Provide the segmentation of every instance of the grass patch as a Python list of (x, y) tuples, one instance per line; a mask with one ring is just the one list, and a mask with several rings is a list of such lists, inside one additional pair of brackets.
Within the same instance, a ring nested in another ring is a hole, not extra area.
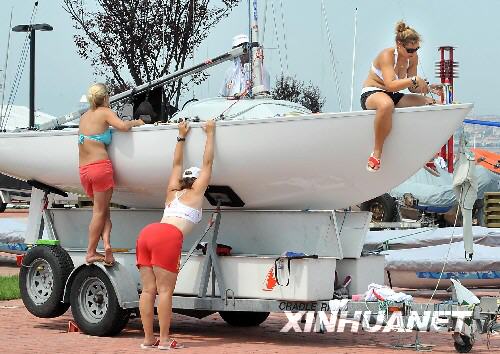
[(0, 276), (0, 301), (7, 300), (18, 299), (20, 298), (19, 281), (19, 275), (13, 275), (11, 276)]

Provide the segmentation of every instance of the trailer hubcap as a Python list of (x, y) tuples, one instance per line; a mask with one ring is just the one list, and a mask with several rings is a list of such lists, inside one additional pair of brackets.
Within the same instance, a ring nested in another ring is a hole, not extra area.
[(106, 314), (108, 307), (108, 293), (105, 285), (99, 278), (89, 278), (82, 284), (79, 300), (79, 305), (85, 320), (91, 323), (97, 323), (101, 321)]
[(45, 303), (49, 298), (52, 294), (53, 290), (53, 280), (54, 278), (52, 269), (47, 261), (43, 259), (37, 259), (31, 263), (28, 274), (27, 280), (28, 284), (27, 288), (28, 294), (34, 303), (38, 305)]

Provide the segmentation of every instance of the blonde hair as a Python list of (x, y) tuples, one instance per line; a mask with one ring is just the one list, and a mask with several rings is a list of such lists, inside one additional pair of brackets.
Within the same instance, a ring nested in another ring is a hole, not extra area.
[(400, 42), (404, 44), (408, 44), (410, 42), (419, 42), (421, 41), (421, 37), (418, 32), (417, 32), (412, 28), (408, 26), (405, 22), (401, 21), (400, 21), (396, 23), (395, 32), (396, 36), (395, 38), (396, 42)]
[(105, 101), (105, 100), (109, 95), (108, 90), (105, 84), (101, 83), (94, 83), (88, 90), (87, 95), (87, 99), (92, 109), (95, 109), (104, 105)]

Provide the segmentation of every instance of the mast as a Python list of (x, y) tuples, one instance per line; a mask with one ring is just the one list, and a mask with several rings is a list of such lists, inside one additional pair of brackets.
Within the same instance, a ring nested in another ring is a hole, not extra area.
[[(263, 48), (259, 46), (258, 39), (258, 21), (257, 0), (249, 0), (249, 4), (250, 24), (250, 45), (251, 49), (250, 72), (252, 83), (251, 93), (254, 95), (258, 95), (264, 93), (266, 89), (263, 84), (262, 78), (263, 72), (262, 68), (263, 62), (262, 60), (263, 56)], [(251, 2), (253, 6), (250, 6)]]
[(355, 8), (354, 23), (354, 27), (353, 46), (352, 67), (351, 83), (351, 87), (350, 108), (350, 112), (352, 112), (353, 108), (354, 88), (355, 69), (356, 51), (357, 28), (357, 8)]
[[(6, 54), (4, 68), (3, 67), (3, 74), (2, 81), (0, 84), (1, 99), (0, 112), (0, 130), (2, 129), (4, 117), (3, 114), (4, 101), (5, 95), (5, 89), (7, 70), (10, 45), (11, 30), (10, 30), (12, 26), (13, 8), (11, 10), (9, 26), (9, 30), (7, 44)], [(1, 73), (2, 71), (2, 70), (0, 70)]]
[[(246, 48), (240, 47), (236, 47), (230, 51), (216, 57), (209, 59), (190, 68), (182, 69), (146, 83), (134, 88), (110, 97), (110, 104), (118, 102), (122, 100), (167, 84), (185, 77), (202, 71), (206, 69), (240, 56), (245, 53)], [(63, 124), (80, 118), (87, 110), (87, 107), (78, 111), (70, 113), (66, 116), (60, 117), (39, 126), (38, 130), (48, 130), (53, 129)]]

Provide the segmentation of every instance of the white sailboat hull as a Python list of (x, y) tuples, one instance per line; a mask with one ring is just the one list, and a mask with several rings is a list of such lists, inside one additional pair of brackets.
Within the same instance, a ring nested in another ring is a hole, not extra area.
[[(365, 166), (373, 146), (373, 131), (374, 111), (339, 113), (309, 114), (290, 117), (219, 121), (216, 129), (214, 170), (211, 185), (229, 185), (250, 209), (325, 209), (342, 208), (365, 201), (389, 191), (415, 173), (441, 147), (460, 125), (471, 108), (472, 104), (458, 104), (396, 109), (393, 119), (393, 129), (385, 143), (381, 170), (375, 174), (366, 171)], [(115, 186), (113, 202), (133, 207), (148, 208), (163, 208), (166, 185), (171, 169), (172, 158), (177, 135), (177, 125), (146, 125), (129, 132), (114, 132), (109, 151), (115, 170)], [(59, 131), (7, 133), (0, 134), (0, 172), (25, 180), (34, 179), (70, 192), (83, 194), (78, 173), (77, 130), (66, 130)], [(199, 123), (191, 123), (191, 132), (187, 139), (184, 160), (185, 167), (200, 165), (206, 138)]]

